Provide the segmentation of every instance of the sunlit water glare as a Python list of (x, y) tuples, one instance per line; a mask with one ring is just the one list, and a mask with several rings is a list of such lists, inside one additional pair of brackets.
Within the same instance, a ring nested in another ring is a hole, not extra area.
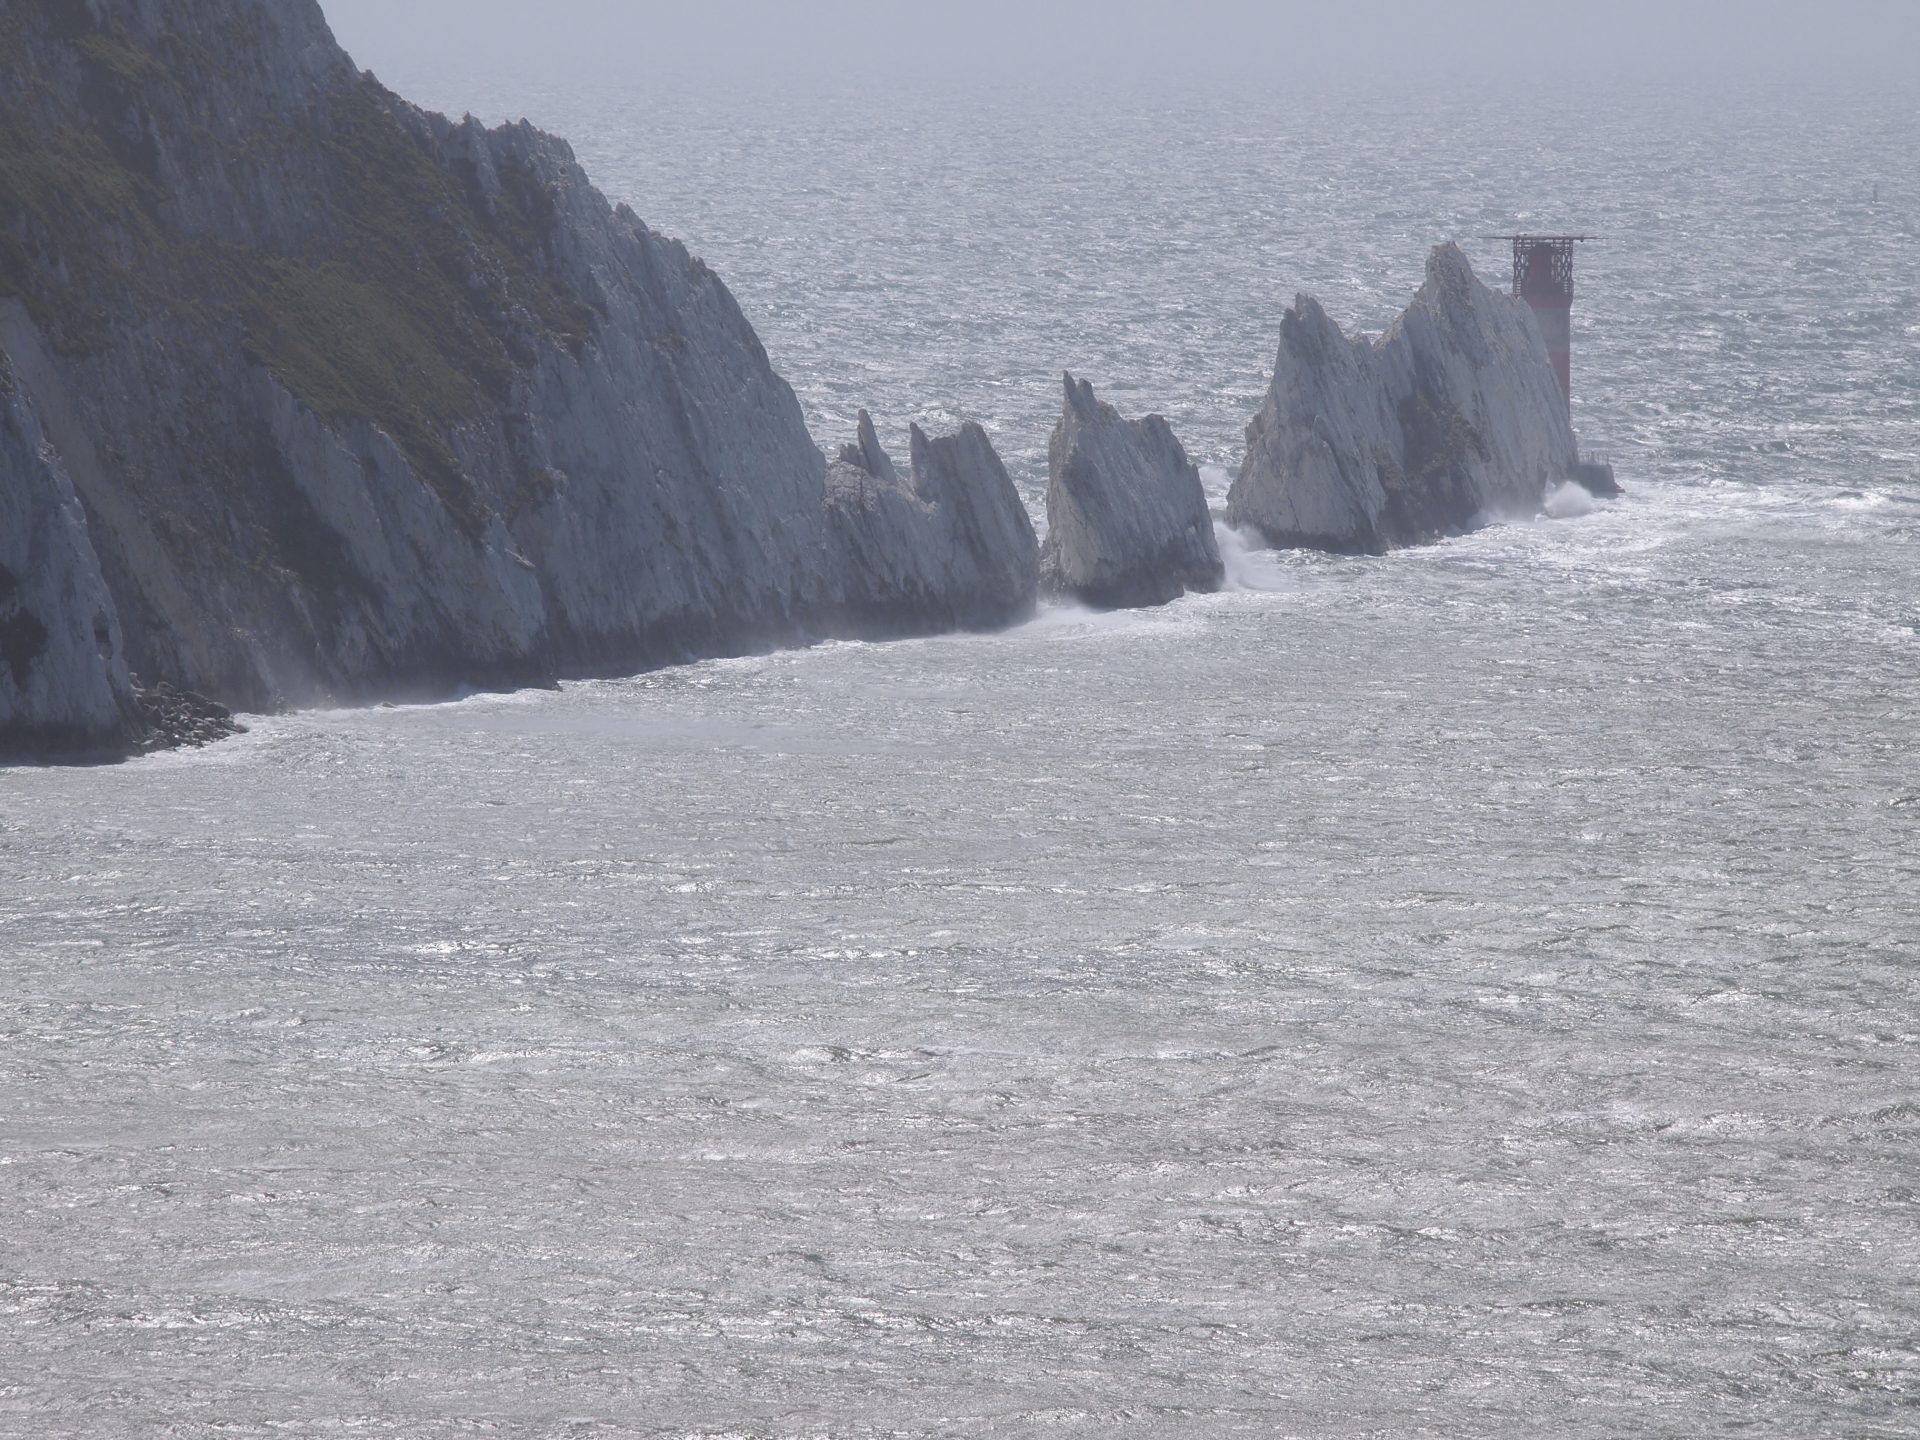
[(866, 406), (899, 451), (908, 419), (984, 421), (1037, 510), (1063, 366), (1129, 410), (1163, 410), (1222, 496), (1294, 289), (1312, 288), (1347, 325), (1384, 326), (1445, 237), (1499, 278), (1498, 231), (1573, 224), (1604, 236), (1580, 256), (1576, 421), (1631, 487), (1626, 499), (1374, 561), (1263, 553), (1228, 533), (1229, 589), (1139, 615), (1053, 610), (1012, 634), (808, 650), (449, 705), (262, 719), (242, 741), (110, 770), (0, 772), (0, 1432), (24, 1435), (1302, 1436), (1911, 1436), (1920, 1424), (1920, 908), (1920, 303), (1915, 95), (1598, 94), (1562, 111), (1480, 97), (1278, 96), (1221, 87), (1089, 92), (604, 93), (387, 75), (421, 100), (561, 130), (607, 191), (691, 243), (730, 281), (827, 444)]

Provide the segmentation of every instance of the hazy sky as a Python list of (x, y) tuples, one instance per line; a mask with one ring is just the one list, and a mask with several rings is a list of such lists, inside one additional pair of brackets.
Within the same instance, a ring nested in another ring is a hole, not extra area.
[(1409, 74), (1459, 79), (1519, 71), (1555, 77), (1568, 86), (1605, 86), (1613, 76), (1661, 74), (1677, 80), (1724, 73), (1911, 75), (1920, 63), (1920, 0), (1440, 0), (867, 0), (322, 0), (339, 37), (367, 69), (420, 73), (422, 69), (520, 70), (547, 78), (577, 70), (697, 76), (827, 76), (854, 82), (869, 74), (895, 84), (959, 74), (1037, 77), (1107, 72), (1258, 70), (1281, 84), (1321, 85)]

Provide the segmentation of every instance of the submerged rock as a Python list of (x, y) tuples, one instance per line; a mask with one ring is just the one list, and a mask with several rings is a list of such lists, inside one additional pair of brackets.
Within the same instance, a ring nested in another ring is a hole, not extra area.
[(1600, 498), (1615, 498), (1624, 493), (1616, 478), (1613, 465), (1608, 461), (1593, 459), (1581, 459), (1576, 462), (1572, 471), (1572, 480), (1593, 496)]
[(840, 632), (873, 637), (954, 629), (988, 630), (1019, 622), (1032, 614), (1037, 596), (1038, 546), (1030, 518), (983, 428), (968, 422), (956, 435), (930, 438), (916, 425), (910, 432), (910, 476), (902, 477), (879, 442), (869, 414), (861, 410), (855, 443), (844, 445), (827, 473), (828, 509), (846, 583), (835, 625)]
[(1189, 590), (1207, 592), (1220, 588), (1224, 571), (1199, 475), (1163, 417), (1156, 414), (1130, 421), (1096, 397), (1090, 383), (1065, 375), (1065, 405), (1049, 444), (1048, 535), (1041, 552), (1041, 584), (1050, 592), (1103, 609), (1162, 605)]
[(1347, 338), (1310, 296), (1300, 295), (1284, 317), (1275, 374), (1264, 405), (1248, 429), (1248, 454), (1229, 495), (1227, 522), (1257, 530), (1269, 543), (1368, 553), (1468, 530), (1499, 513), (1536, 513), (1548, 489), (1576, 476), (1577, 451), (1566, 407), (1536, 321), (1525, 303), (1477, 281), (1463, 253), (1450, 243), (1431, 252), (1424, 283), (1403, 315), (1380, 339)]

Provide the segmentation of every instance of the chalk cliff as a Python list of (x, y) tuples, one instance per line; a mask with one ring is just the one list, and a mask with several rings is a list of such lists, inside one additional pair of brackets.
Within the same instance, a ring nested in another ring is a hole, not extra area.
[[(847, 505), (828, 505), (825, 459), (732, 295), (701, 261), (592, 189), (566, 144), (522, 124), (492, 129), (419, 111), (353, 67), (312, 0), (12, 0), (0, 5), (0, 352), (10, 364), (0, 499), (39, 539), (6, 538), (20, 663), (0, 686), (0, 729), (138, 742), (124, 708), (127, 672), (250, 709), (618, 671), (820, 637), (853, 617), (897, 631), (1009, 612), (939, 588), (962, 574), (856, 544)], [(965, 436), (929, 444), (929, 477), (949, 533), (985, 545), (1019, 539), (1000, 495), (967, 492), (1005, 479), (988, 447)], [(877, 615), (900, 573), (923, 585), (909, 613)]]
[(1369, 553), (1467, 530), (1494, 514), (1537, 512), (1547, 490), (1574, 477), (1578, 456), (1568, 414), (1536, 322), (1525, 303), (1477, 281), (1463, 253), (1450, 243), (1431, 252), (1424, 283), (1398, 321), (1379, 339), (1348, 338), (1309, 295), (1300, 295), (1284, 317), (1275, 374), (1263, 407), (1247, 429), (1248, 451), (1228, 500), (1227, 522), (1254, 528), (1273, 544)]
[(829, 515), (846, 555), (835, 568), (847, 581), (837, 631), (868, 636), (959, 629), (993, 629), (1026, 619), (1035, 607), (1038, 576), (1038, 546), (1030, 518), (986, 433), (969, 422), (956, 435), (930, 438), (916, 425), (910, 431), (910, 476), (902, 477), (880, 444), (868, 413), (858, 414), (856, 442), (843, 446), (827, 477)]
[(88, 538), (85, 516), (60, 458), (46, 441), (35, 408), (0, 354), (0, 749), (35, 749), (82, 755), (118, 750), (140, 730), (135, 696), (122, 654), (115, 612)]
[(1048, 534), (1041, 555), (1041, 584), (1047, 591), (1104, 609), (1161, 605), (1189, 591), (1217, 590), (1225, 576), (1199, 474), (1165, 420), (1157, 414), (1130, 421), (1095, 396), (1091, 383), (1065, 375), (1065, 405), (1049, 443)]

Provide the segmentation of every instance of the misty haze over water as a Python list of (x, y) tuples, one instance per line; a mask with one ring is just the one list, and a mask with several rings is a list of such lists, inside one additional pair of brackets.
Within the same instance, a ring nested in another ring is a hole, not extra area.
[(1632, 6), (1539, 20), (1531, 7), (829, 7), (420, 4), (333, 0), (341, 40), (411, 99), (565, 134), (601, 188), (707, 258), (731, 286), (827, 446), (867, 407), (898, 454), (908, 421), (981, 420), (1037, 512), (1063, 366), (1129, 412), (1164, 411), (1220, 501), (1271, 372), (1281, 311), (1303, 287), (1349, 328), (1388, 324), (1449, 237), (1498, 285), (1508, 229), (1588, 229), (1574, 310), (1575, 426), (1620, 467), (1623, 501), (1373, 560), (1258, 551), (1228, 533), (1229, 589), (1134, 615), (1056, 608), (1008, 635), (818, 648), (453, 704), (259, 719), (240, 741), (115, 769), (0, 774), (0, 931), (14, 984), (0, 1011), (0, 1432), (38, 1435), (1313, 1436), (1911, 1435), (1920, 1408), (1920, 1060), (1914, 977), (1920, 933), (1920, 202), (1913, 6)]
[(1442, 7), (1413, 0), (1355, 0), (1335, 6), (1310, 0), (1198, 0), (1178, 7), (1156, 0), (935, 0), (824, 0), (800, 6), (777, 0), (712, 0), (696, 7), (624, 0), (416, 0), (398, 7), (376, 0), (337, 0), (326, 8), (344, 45), (383, 75), (432, 72), (454, 83), (489, 70), (548, 81), (682, 78), (717, 87), (762, 80), (810, 87), (832, 82), (907, 89), (930, 80), (1164, 79), (1190, 87), (1228, 76), (1258, 79), (1272, 92), (1348, 90), (1386, 83), (1415, 90), (1455, 81), (1487, 86), (1529, 78), (1558, 92), (1561, 106), (1576, 113), (1614, 84), (1652, 79), (1698, 88), (1733, 79), (1835, 80), (1853, 84), (1911, 80), (1920, 16), (1899, 0), (1619, 0), (1610, 4), (1543, 6), (1528, 0), (1463, 0)]

